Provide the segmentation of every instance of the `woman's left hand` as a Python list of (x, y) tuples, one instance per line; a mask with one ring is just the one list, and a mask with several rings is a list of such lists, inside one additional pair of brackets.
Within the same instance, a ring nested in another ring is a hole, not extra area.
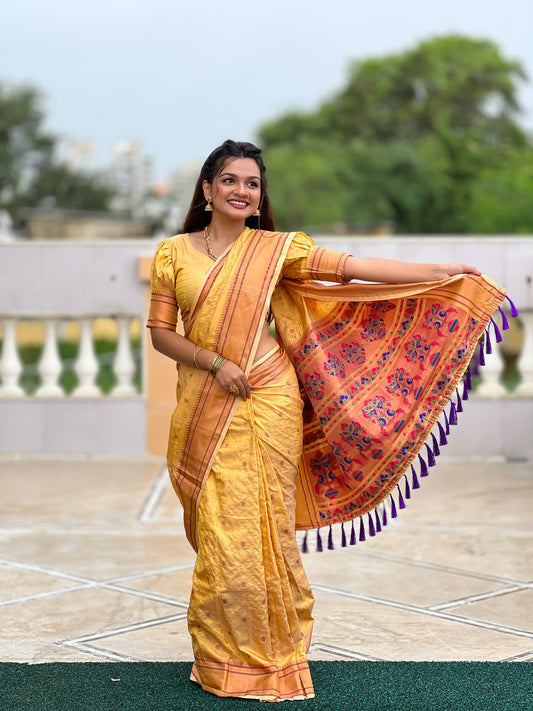
[(481, 275), (481, 271), (474, 267), (469, 265), (453, 263), (440, 265), (435, 265), (436, 273), (435, 280), (440, 280), (461, 274), (473, 274), (479, 276)]

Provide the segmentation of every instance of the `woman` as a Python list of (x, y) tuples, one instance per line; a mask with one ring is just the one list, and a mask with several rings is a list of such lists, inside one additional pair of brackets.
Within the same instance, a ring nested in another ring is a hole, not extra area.
[[(216, 695), (255, 698), (265, 701), (305, 699), (315, 696), (306, 657), (311, 638), (313, 597), (304, 572), (294, 531), (352, 520), (374, 510), (391, 492), (422, 446), (462, 376), (487, 321), (504, 296), (501, 290), (480, 277), (478, 269), (463, 264), (411, 264), (379, 259), (361, 259), (319, 248), (303, 233), (275, 233), (261, 153), (253, 144), (227, 141), (209, 156), (201, 171), (182, 234), (160, 243), (153, 263), (151, 311), (149, 321), (154, 348), (178, 362), (177, 406), (171, 421), (168, 462), (173, 485), (183, 505), (185, 529), (197, 556), (188, 618), (195, 659), (191, 678)], [(178, 308), (185, 327), (185, 336), (176, 333)], [(270, 335), (270, 315), (274, 315), (277, 337)], [(345, 284), (332, 287), (315, 283), (320, 280)], [(354, 279), (383, 284), (349, 284)]]

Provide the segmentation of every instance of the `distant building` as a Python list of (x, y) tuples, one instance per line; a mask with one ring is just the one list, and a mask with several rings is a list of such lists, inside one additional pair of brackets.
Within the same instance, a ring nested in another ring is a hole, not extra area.
[(97, 150), (93, 141), (79, 139), (70, 141), (64, 149), (64, 158), (66, 163), (71, 170), (90, 176), (97, 174), (100, 170), (98, 162)]
[(142, 213), (145, 201), (151, 190), (152, 180), (152, 162), (150, 157), (145, 153), (137, 142), (131, 141), (121, 141), (114, 146), (111, 166), (108, 175), (109, 184), (116, 190), (117, 195), (113, 202), (113, 209), (119, 211), (126, 211), (136, 214)]

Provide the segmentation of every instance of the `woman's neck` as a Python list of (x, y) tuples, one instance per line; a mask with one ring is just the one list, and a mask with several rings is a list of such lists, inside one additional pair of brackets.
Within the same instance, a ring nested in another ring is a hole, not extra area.
[(245, 221), (226, 220), (214, 215), (209, 226), (207, 227), (212, 248), (215, 245), (220, 253), (235, 241), (245, 228)]

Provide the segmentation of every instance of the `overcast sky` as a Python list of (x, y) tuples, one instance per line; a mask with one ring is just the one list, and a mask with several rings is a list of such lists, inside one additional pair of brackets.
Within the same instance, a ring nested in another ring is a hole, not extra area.
[[(121, 139), (139, 140), (154, 160), (155, 177), (165, 177), (174, 167), (202, 159), (224, 139), (255, 140), (259, 125), (292, 108), (313, 108), (344, 84), (351, 61), (399, 52), (433, 36), (454, 32), (495, 41), (507, 58), (519, 60), (533, 81), (533, 0), (364, 0), (262, 0), (185, 0), (0, 0), (0, 81), (30, 81), (44, 91), (48, 128), (68, 138), (94, 140), (102, 164), (109, 162), (113, 143)], [(526, 126), (533, 129), (533, 90), (531, 80), (519, 92)]]

